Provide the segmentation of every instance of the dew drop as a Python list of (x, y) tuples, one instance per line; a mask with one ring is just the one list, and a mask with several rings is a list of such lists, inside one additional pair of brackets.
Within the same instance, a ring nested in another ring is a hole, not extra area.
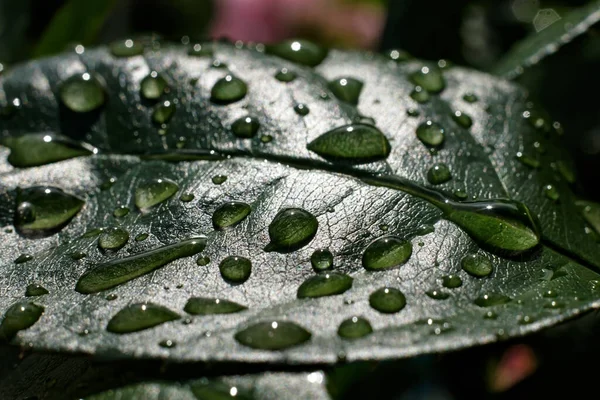
[(441, 125), (431, 121), (428, 121), (420, 125), (419, 125), (416, 131), (416, 134), (419, 140), (427, 146), (433, 147), (437, 147), (441, 146), (445, 139), (444, 130)]
[(206, 256), (202, 256), (197, 259), (196, 264), (199, 266), (205, 266), (209, 264), (210, 262), (210, 258)]
[(571, 184), (575, 183), (576, 179), (575, 171), (565, 162), (561, 160), (560, 160), (555, 164), (557, 169), (561, 175), (567, 182)]
[(239, 101), (247, 95), (247, 86), (245, 82), (238, 78), (232, 75), (227, 75), (217, 81), (211, 90), (211, 102), (224, 105)]
[(463, 95), (463, 100), (469, 103), (474, 103), (478, 101), (478, 97), (474, 94), (469, 92)]
[(391, 60), (399, 63), (402, 62), (409, 60), (413, 58), (409, 53), (403, 50), (397, 49), (391, 49), (387, 54), (388, 58)]
[(90, 112), (97, 109), (103, 105), (106, 101), (104, 89), (98, 79), (88, 73), (84, 73), (79, 75), (74, 75), (69, 78), (61, 85), (59, 90), (61, 102), (70, 110), (77, 113), (83, 113)]
[(315, 67), (324, 60), (328, 53), (327, 49), (307, 40), (295, 40), (291, 39), (272, 45), (268, 45), (266, 48), (266, 52), (293, 62), (311, 67)]
[(94, 153), (95, 149), (84, 143), (74, 141), (70, 139), (52, 134), (40, 133), (36, 133), (13, 137), (7, 137), (0, 140), (1, 144), (11, 149), (7, 160), (13, 167), (24, 168), (38, 166), (82, 156), (86, 156)]
[(356, 79), (349, 77), (342, 77), (344, 78), (339, 78), (328, 83), (328, 87), (333, 94), (340, 100), (348, 103), (353, 105), (357, 105), (361, 91), (363, 86), (362, 82)]
[(288, 252), (295, 251), (309, 243), (313, 239), (317, 232), (318, 228), (318, 222), (315, 216), (303, 209), (297, 208), (287, 208), (280, 211), (274, 218), (269, 227), (270, 243), (265, 247), (265, 251)]
[(179, 198), (180, 201), (183, 202), (189, 202), (193, 201), (195, 197), (194, 194), (190, 193), (183, 193)]
[(337, 332), (339, 336), (345, 339), (356, 339), (364, 337), (372, 333), (373, 331), (372, 327), (368, 320), (362, 317), (354, 316), (343, 321), (340, 325)]
[(255, 137), (260, 127), (260, 124), (257, 118), (248, 116), (237, 119), (232, 125), (231, 128), (234, 135), (239, 138), (250, 138)]
[(201, 400), (252, 400), (255, 398), (242, 389), (235, 386), (232, 386), (222, 382), (212, 382), (204, 379), (199, 382), (192, 383), (191, 389), (196, 399)]
[(294, 81), (296, 79), (297, 75), (295, 72), (291, 71), (287, 68), (283, 67), (285, 68), (282, 68), (276, 73), (275, 78), (280, 81), (282, 82), (286, 82), (286, 83)]
[(474, 254), (469, 254), (462, 259), (461, 263), (462, 269), (471, 275), (477, 277), (483, 277), (487, 276), (491, 273), (493, 269), (492, 262), (486, 257), (482, 255)]
[(217, 185), (221, 185), (222, 184), (227, 180), (227, 176), (223, 175), (215, 175), (217, 176), (213, 176), (211, 180), (212, 180), (213, 184)]
[(34, 303), (25, 301), (21, 301), (12, 305), (5, 313), (1, 323), (0, 324), (0, 341), (10, 341), (19, 331), (27, 329), (36, 323), (44, 311), (44, 307), (38, 305)]
[(166, 339), (159, 342), (159, 346), (165, 348), (172, 348), (176, 347), (176, 342), (169, 339)]
[(190, 47), (188, 51), (188, 55), (196, 57), (208, 57), (213, 55), (213, 47), (209, 44), (204, 44), (196, 43), (191, 46)]
[(401, 265), (408, 261), (412, 253), (412, 243), (395, 236), (385, 236), (377, 239), (367, 246), (362, 257), (362, 264), (365, 269), (373, 271), (377, 271), (387, 269)]
[(174, 115), (176, 109), (175, 104), (168, 100), (165, 100), (154, 108), (152, 115), (152, 119), (155, 124), (160, 125), (168, 123)]
[(473, 302), (480, 307), (488, 307), (505, 304), (511, 301), (511, 298), (505, 295), (494, 293), (490, 293), (479, 297)]
[(128, 207), (122, 205), (118, 207), (113, 211), (113, 216), (120, 218), (125, 216), (129, 214), (130, 210)]
[(297, 114), (301, 116), (305, 116), (309, 114), (310, 111), (308, 107), (304, 104), (297, 104), (294, 106), (294, 110), (296, 113)]
[(307, 279), (298, 287), (297, 298), (312, 298), (336, 295), (344, 293), (352, 287), (353, 278), (343, 273), (331, 272), (327, 272), (321, 274), (315, 275)]
[(230, 202), (222, 205), (216, 210), (214, 212), (212, 218), (213, 227), (217, 230), (223, 230), (235, 226), (245, 219), (251, 213), (251, 206), (242, 202)]
[(455, 275), (447, 275), (442, 277), (442, 285), (446, 288), (457, 288), (461, 286), (462, 286), (462, 280), (459, 276)]
[(125, 307), (112, 317), (107, 326), (107, 331), (120, 334), (135, 332), (143, 330), (171, 321), (181, 318), (178, 314), (165, 307), (151, 303), (136, 303)]
[(431, 289), (433, 290), (426, 291), (426, 295), (435, 300), (443, 300), (448, 299), (450, 295), (448, 293), (441, 291), (438, 289)]
[(49, 291), (41, 285), (39, 284), (31, 284), (26, 287), (25, 296), (30, 297), (34, 297), (41, 296), (47, 294), (49, 294)]
[(310, 332), (295, 323), (287, 321), (279, 321), (265, 322), (267, 321), (254, 324), (235, 334), (235, 339), (241, 344), (255, 349), (270, 350), (281, 350), (304, 343), (309, 340), (312, 336)]
[(406, 300), (404, 294), (399, 290), (394, 288), (384, 287), (373, 292), (369, 298), (369, 303), (372, 308), (382, 313), (394, 313), (398, 312), (404, 308), (406, 304)]
[(117, 227), (113, 227), (104, 231), (98, 239), (98, 243), (99, 247), (105, 250), (117, 250), (121, 248), (128, 242), (129, 238), (129, 234), (126, 230)]
[(427, 91), (431, 93), (438, 93), (442, 91), (445, 87), (445, 80), (441, 71), (437, 68), (424, 66), (419, 70), (413, 73), (409, 76), (410, 81), (416, 85), (420, 86)]
[(155, 71), (153, 71), (143, 79), (140, 84), (140, 93), (142, 97), (148, 100), (157, 100), (160, 98), (167, 88), (167, 84), (166, 80)]
[(430, 99), (430, 93), (424, 89), (420, 86), (416, 86), (410, 94), (410, 97), (418, 103), (422, 104), (427, 103)]
[(436, 164), (429, 169), (427, 173), (427, 178), (429, 182), (434, 185), (438, 185), (447, 182), (452, 179), (452, 176), (449, 168), (446, 164), (440, 163)]
[(135, 204), (140, 209), (147, 209), (163, 202), (173, 196), (179, 189), (178, 185), (174, 182), (165, 178), (156, 178), (158, 179), (153, 179), (139, 185), (138, 186), (135, 191)]
[(247, 309), (248, 308), (232, 301), (215, 298), (207, 298), (195, 297), (188, 300), (184, 308), (187, 313), (194, 315), (202, 315), (225, 314), (236, 313)]
[(149, 236), (149, 234), (147, 233), (140, 233), (135, 237), (135, 241), (140, 242), (146, 240)]
[(110, 50), (111, 54), (115, 57), (122, 58), (135, 56), (143, 54), (144, 50), (144, 46), (141, 42), (130, 39), (121, 40), (115, 41), (110, 44)]
[(311, 256), (311, 264), (314, 270), (318, 272), (324, 271), (333, 268), (333, 255), (329, 249), (320, 249), (313, 252)]
[(238, 256), (227, 256), (219, 265), (219, 269), (222, 276), (225, 280), (235, 283), (242, 283), (246, 281), (250, 276), (252, 268), (252, 264), (250, 260), (244, 257)]
[(560, 194), (554, 185), (549, 184), (544, 186), (543, 191), (544, 191), (544, 195), (549, 199), (553, 201), (558, 201)]
[(29, 261), (33, 259), (33, 256), (29, 254), (21, 254), (21, 255), (17, 257), (14, 261), (15, 264), (21, 264)]
[(523, 164), (531, 168), (537, 168), (541, 165), (538, 159), (525, 154), (521, 152), (517, 152), (516, 156), (517, 160)]
[(470, 128), (472, 126), (473, 122), (470, 116), (460, 111), (455, 111), (452, 115), (453, 120), (460, 126), (466, 129)]

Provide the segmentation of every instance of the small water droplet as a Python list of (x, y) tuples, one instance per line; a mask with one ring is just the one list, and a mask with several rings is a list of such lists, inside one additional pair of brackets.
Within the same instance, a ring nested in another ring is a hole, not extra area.
[(100, 189), (104, 191), (107, 190), (108, 190), (116, 183), (117, 179), (116, 177), (111, 177), (105, 181), (100, 185)]
[(175, 104), (168, 100), (165, 100), (154, 108), (152, 115), (152, 119), (154, 123), (160, 126), (169, 122), (173, 116), (175, 112), (176, 108)]
[(222, 184), (227, 180), (227, 176), (223, 175), (216, 175), (211, 178), (213, 184), (217, 185), (221, 185)]
[(478, 97), (474, 94), (470, 92), (468, 92), (463, 95), (463, 100), (469, 103), (474, 103), (478, 101)]
[(479, 297), (473, 302), (480, 307), (488, 307), (505, 304), (511, 301), (510, 297), (500, 294), (494, 293), (490, 293)]
[(135, 191), (135, 204), (140, 209), (147, 209), (163, 202), (173, 196), (179, 189), (178, 185), (174, 182), (165, 178), (157, 178), (145, 182), (139, 185), (138, 186)]
[(237, 119), (232, 125), (231, 128), (234, 135), (240, 138), (250, 138), (255, 137), (260, 127), (260, 124), (257, 118), (248, 116)]
[(33, 283), (35, 284), (31, 284), (26, 287), (25, 296), (30, 297), (35, 297), (44, 295), (49, 293), (49, 291), (41, 285), (37, 284)]
[(118, 218), (120, 218), (126, 216), (128, 213), (129, 215), (130, 209), (127, 207), (122, 205), (118, 207), (113, 211), (113, 215)]
[(266, 350), (281, 350), (304, 343), (309, 340), (312, 336), (310, 332), (295, 323), (288, 321), (267, 321), (254, 324), (242, 330), (235, 334), (235, 339), (241, 344), (252, 348)]
[(388, 58), (396, 62), (403, 62), (409, 60), (413, 58), (409, 53), (403, 50), (395, 49), (391, 49), (387, 54)]
[(242, 283), (246, 281), (250, 276), (252, 268), (252, 264), (250, 260), (244, 257), (238, 256), (229, 256), (223, 259), (219, 265), (219, 269), (222, 276), (225, 280), (235, 283)]
[(558, 292), (557, 292), (553, 290), (549, 289), (550, 290), (545, 291), (542, 293), (543, 297), (548, 298), (554, 298), (558, 297)]
[(105, 297), (106, 300), (111, 301), (116, 300), (118, 297), (119, 296), (113, 293), (109, 294)]
[(553, 201), (558, 201), (560, 196), (560, 194), (557, 189), (554, 185), (549, 184), (544, 186), (543, 191), (544, 191), (544, 195), (549, 199)]
[(22, 254), (14, 260), (14, 263), (17, 264), (21, 264), (29, 261), (33, 259), (33, 256), (29, 254)]
[(227, 68), (227, 64), (221, 61), (221, 60), (216, 59), (212, 61), (212, 68), (219, 69), (225, 69)]
[(408, 108), (406, 112), (408, 116), (412, 117), (416, 117), (420, 115), (420, 112), (416, 109), (412, 108)]
[(178, 314), (163, 306), (151, 303), (138, 303), (129, 305), (124, 308), (111, 318), (107, 326), (107, 331), (120, 334), (135, 332), (143, 330), (171, 321), (181, 318)]
[(153, 71), (143, 79), (140, 84), (140, 93), (142, 97), (148, 100), (157, 100), (160, 98), (167, 88), (167, 83), (165, 79), (155, 71)]
[(99, 238), (98, 243), (99, 247), (105, 250), (118, 250), (124, 246), (128, 242), (129, 238), (129, 234), (126, 230), (116, 227), (105, 230)]
[(313, 268), (316, 272), (319, 272), (333, 268), (333, 255), (329, 249), (320, 249), (313, 252), (311, 256), (311, 264)]
[(373, 271), (377, 271), (399, 266), (408, 261), (412, 253), (412, 243), (395, 236), (385, 236), (377, 239), (368, 245), (362, 257), (362, 264), (365, 269)]
[(471, 275), (477, 277), (484, 277), (489, 275), (493, 271), (493, 267), (491, 261), (486, 257), (482, 255), (474, 254), (469, 254), (462, 259), (461, 263), (462, 269)]
[(343, 273), (331, 272), (327, 272), (321, 274), (315, 275), (305, 280), (299, 287), (297, 293), (297, 298), (312, 298), (335, 295), (344, 293), (352, 287), (353, 278)]
[(445, 87), (445, 80), (442, 73), (439, 69), (435, 67), (431, 67), (423, 66), (421, 69), (409, 75), (410, 81), (416, 85), (423, 87), (426, 90), (431, 93), (440, 93)]
[(349, 77), (342, 77), (334, 80), (328, 83), (328, 87), (333, 94), (340, 100), (348, 103), (353, 105), (357, 105), (361, 91), (363, 86), (362, 82), (356, 79)]
[(245, 219), (251, 213), (251, 206), (242, 202), (230, 202), (222, 205), (213, 213), (212, 219), (213, 227), (217, 230), (221, 230), (235, 226)]
[(262, 143), (270, 143), (273, 139), (274, 138), (270, 135), (261, 135), (260, 139)]
[(0, 140), (0, 144), (12, 149), (7, 159), (12, 166), (20, 168), (25, 168), (43, 165), (76, 157), (85, 156), (93, 154), (95, 150), (87, 144), (49, 133), (35, 133), (12, 137), (7, 137)]
[(447, 288), (457, 288), (461, 286), (462, 286), (462, 280), (459, 276), (455, 275), (447, 275), (442, 277), (442, 285)]
[(445, 139), (445, 135), (444, 130), (441, 125), (440, 125), (430, 120), (420, 125), (419, 125), (416, 131), (416, 134), (420, 141), (426, 145), (426, 146), (437, 147), (441, 146)]
[(291, 82), (296, 79), (297, 75), (295, 72), (291, 71), (287, 68), (283, 67), (285, 68), (282, 68), (276, 73), (275, 78), (280, 81), (283, 82)]
[(455, 111), (452, 115), (453, 120), (460, 126), (466, 129), (470, 128), (472, 126), (473, 122), (470, 116), (460, 111)]
[(180, 201), (185, 202), (189, 202), (193, 201), (195, 197), (194, 194), (190, 193), (184, 193), (179, 197)]
[(468, 198), (468, 194), (463, 190), (459, 189), (455, 191), (454, 192), (454, 196), (455, 196), (460, 200), (464, 200)]
[(247, 86), (245, 82), (238, 78), (232, 75), (228, 75), (217, 81), (211, 90), (211, 102), (224, 105), (239, 101), (247, 95)]
[(427, 103), (430, 99), (430, 93), (424, 89), (420, 86), (416, 86), (410, 93), (410, 97), (418, 103), (422, 104)]
[(176, 347), (176, 342), (172, 340), (168, 339), (166, 339), (159, 342), (159, 346), (165, 348), (172, 348)]
[(498, 318), (498, 314), (493, 311), (487, 311), (483, 316), (484, 319), (487, 319), (494, 320)]
[(294, 110), (298, 115), (303, 116), (304, 116), (308, 115), (310, 111), (308, 107), (304, 104), (297, 104), (294, 106)]
[(212, 45), (208, 44), (204, 44), (196, 43), (191, 46), (190, 47), (188, 51), (188, 55), (196, 57), (209, 57), (213, 55), (213, 49)]
[(86, 72), (82, 74), (74, 75), (67, 79), (60, 87), (60, 98), (63, 104), (70, 110), (77, 113), (83, 113), (90, 112), (99, 108), (105, 103), (105, 92), (103, 87), (99, 80), (95, 77)]
[(115, 41), (110, 44), (110, 51), (113, 56), (121, 58), (122, 57), (130, 57), (140, 55), (144, 53), (144, 47), (142, 43), (138, 41), (134, 41), (133, 39), (126, 39), (124, 40)]
[(526, 325), (535, 322), (535, 318), (533, 316), (527, 315), (520, 315), (518, 316), (517, 317), (517, 322), (521, 325)]
[(426, 291), (427, 296), (428, 296), (433, 299), (438, 300), (443, 300), (448, 299), (450, 295), (448, 293), (441, 291), (438, 289), (431, 289), (433, 290)]
[(315, 216), (303, 209), (297, 208), (287, 208), (279, 211), (269, 226), (270, 243), (265, 247), (265, 251), (289, 252), (297, 250), (310, 242), (316, 234), (318, 229), (318, 222)]
[(449, 168), (446, 164), (440, 163), (436, 164), (429, 169), (427, 173), (427, 178), (429, 182), (434, 185), (438, 185), (447, 182), (452, 179), (452, 176)]
[(140, 233), (135, 237), (135, 241), (140, 242), (146, 240), (149, 236), (149, 234), (147, 233)]
[(223, 314), (236, 313), (247, 309), (248, 308), (232, 301), (222, 299), (194, 297), (188, 300), (184, 308), (187, 313), (194, 315), (202, 315)]
[(272, 45), (266, 46), (266, 52), (296, 63), (312, 67), (316, 66), (324, 60), (328, 53), (327, 49), (307, 40), (297, 40), (291, 39)]
[(538, 159), (525, 154), (521, 152), (517, 152), (516, 156), (517, 160), (521, 162), (522, 164), (527, 166), (531, 168), (537, 168), (541, 165)]
[(206, 256), (202, 256), (197, 259), (196, 264), (200, 266), (205, 266), (209, 264), (210, 262), (210, 258)]
[(560, 309), (565, 307), (565, 303), (554, 300), (552, 300), (544, 305), (544, 308), (553, 309)]
[(345, 339), (356, 339), (364, 337), (372, 333), (373, 331), (372, 327), (368, 320), (362, 317), (354, 316), (343, 321), (340, 325), (337, 332), (339, 336)]
[(385, 313), (394, 313), (398, 312), (404, 308), (406, 304), (406, 300), (404, 294), (399, 290), (394, 288), (384, 287), (373, 292), (369, 298), (369, 303), (371, 307), (380, 312)]

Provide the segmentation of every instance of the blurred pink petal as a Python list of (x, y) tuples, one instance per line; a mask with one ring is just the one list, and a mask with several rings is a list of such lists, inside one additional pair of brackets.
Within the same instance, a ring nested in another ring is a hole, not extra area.
[(512, 346), (505, 351), (501, 359), (491, 377), (490, 384), (490, 389), (494, 392), (502, 392), (509, 389), (535, 372), (538, 364), (537, 359), (533, 351), (529, 346), (521, 344)]

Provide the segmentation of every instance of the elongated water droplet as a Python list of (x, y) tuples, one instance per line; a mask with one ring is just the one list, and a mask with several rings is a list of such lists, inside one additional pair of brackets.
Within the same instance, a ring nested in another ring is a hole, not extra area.
[(116, 315), (112, 317), (107, 326), (107, 331), (120, 334), (135, 332), (143, 330), (171, 321), (181, 318), (178, 314), (165, 307), (151, 303), (137, 303), (128, 306), (119, 311)]
[(390, 50), (388, 54), (387, 53), (389, 59), (398, 63), (403, 62), (409, 60), (413, 58), (409, 53), (403, 50), (397, 49), (392, 49), (394, 50)]
[(65, 226), (82, 208), (85, 202), (77, 197), (66, 193), (60, 189), (51, 187), (32, 187), (18, 191), (16, 201), (17, 205), (14, 216), (14, 223), (16, 228), (24, 235), (34, 237), (46, 236), (55, 233)]
[(49, 133), (36, 133), (13, 137), (7, 137), (0, 140), (0, 143), (12, 150), (7, 159), (7, 160), (13, 167), (24, 168), (38, 166), (60, 161), (76, 157), (90, 155), (94, 153), (95, 149), (87, 144)]
[(565, 307), (565, 303), (558, 301), (554, 300), (544, 304), (544, 308), (553, 309), (560, 309)]
[(331, 161), (340, 161), (352, 163), (366, 163), (387, 158), (391, 150), (389, 142), (380, 130), (373, 126), (362, 124), (352, 124), (336, 128), (323, 134), (311, 142), (307, 146), (308, 150), (312, 151), (325, 158)]
[(86, 72), (80, 75), (75, 75), (67, 79), (60, 87), (60, 99), (65, 106), (72, 111), (78, 113), (86, 113), (97, 109), (105, 103), (105, 92), (100, 82), (93, 76)]
[(163, 77), (159, 75), (156, 71), (153, 71), (143, 79), (140, 84), (140, 92), (142, 97), (148, 100), (158, 100), (163, 94), (167, 88), (167, 83)]
[(410, 97), (418, 103), (422, 104), (426, 103), (430, 100), (431, 96), (430, 93), (420, 86), (416, 86), (410, 93)]
[(516, 156), (517, 160), (521, 162), (522, 164), (527, 166), (531, 168), (537, 168), (541, 165), (538, 159), (525, 154), (521, 152), (517, 152)]
[(463, 100), (469, 103), (474, 103), (478, 101), (478, 97), (474, 94), (469, 92), (463, 95)]
[(301, 344), (309, 340), (312, 336), (310, 332), (295, 323), (287, 321), (274, 321), (270, 322), (260, 322), (250, 326), (243, 330), (235, 334), (235, 339), (241, 344), (252, 348), (266, 350), (280, 350)]
[(427, 121), (417, 127), (416, 134), (419, 140), (427, 146), (434, 147), (438, 147), (442, 145), (445, 139), (445, 135), (444, 130), (442, 126), (432, 121)]
[(29, 254), (22, 254), (14, 260), (14, 263), (17, 264), (21, 264), (29, 261), (33, 259), (33, 256)]
[(398, 312), (404, 308), (406, 304), (406, 300), (404, 294), (399, 290), (394, 288), (384, 287), (373, 292), (369, 298), (369, 303), (372, 308), (382, 313), (394, 313)]
[(210, 258), (206, 256), (202, 256), (197, 259), (196, 264), (200, 266), (205, 266), (209, 264), (210, 262)]
[(576, 179), (575, 171), (565, 162), (561, 160), (557, 162), (556, 163), (556, 167), (559, 172), (564, 179), (569, 183), (575, 183)]
[(213, 54), (213, 46), (210, 44), (204, 44), (196, 43), (192, 45), (191, 45), (188, 51), (188, 55), (196, 57), (205, 57), (212, 56)]
[(159, 179), (154, 179), (141, 184), (135, 189), (135, 200), (136, 206), (140, 209), (146, 209), (161, 203), (174, 195), (179, 189), (178, 185), (174, 182), (165, 178), (157, 178)]
[(359, 97), (363, 86), (362, 82), (356, 79), (349, 77), (344, 77), (333, 80), (327, 84), (332, 93), (340, 100), (354, 105), (358, 104)]
[(45, 288), (39, 284), (31, 284), (29, 285), (28, 285), (25, 292), (25, 296), (30, 297), (35, 297), (44, 295), (49, 293), (49, 291)]
[(277, 72), (275, 76), (276, 79), (282, 82), (290, 82), (296, 79), (297, 75), (295, 72), (291, 71), (287, 68), (284, 67)]
[(216, 175), (211, 178), (212, 182), (216, 185), (220, 185), (224, 183), (227, 179), (227, 176), (225, 175)]
[(550, 289), (551, 290), (544, 291), (542, 294), (543, 297), (548, 298), (554, 298), (558, 297), (558, 292)]
[(269, 227), (270, 243), (265, 247), (265, 251), (289, 252), (294, 251), (306, 245), (313, 239), (317, 232), (318, 226), (318, 222), (315, 216), (303, 209), (297, 208), (288, 208), (280, 211), (274, 218)]
[(174, 244), (168, 245), (123, 258), (114, 260), (98, 265), (82, 275), (78, 281), (75, 289), (81, 293), (86, 294), (99, 292), (116, 286), (148, 273), (169, 263), (177, 259), (194, 255), (200, 252), (205, 248), (206, 242), (206, 238), (200, 237), (186, 240)]
[(105, 230), (99, 238), (98, 243), (99, 247), (105, 250), (117, 250), (121, 248), (126, 244), (129, 239), (129, 234), (126, 230), (116, 227)]
[(343, 273), (332, 272), (328, 272), (310, 277), (302, 283), (298, 289), (297, 296), (299, 298), (312, 298), (335, 295), (343, 293), (350, 289), (352, 286), (353, 278)]
[(177, 345), (175, 341), (168, 339), (166, 339), (159, 342), (159, 346), (164, 348), (168, 348), (168, 349), (176, 347), (176, 345)]
[(174, 114), (176, 109), (175, 105), (169, 100), (165, 100), (165, 101), (157, 105), (154, 109), (152, 115), (152, 119), (155, 124), (160, 125), (165, 124), (170, 121)]
[(252, 264), (250, 260), (244, 257), (238, 256), (229, 256), (224, 259), (219, 265), (219, 269), (222, 276), (225, 280), (235, 283), (242, 283), (246, 281), (250, 276), (252, 268)]
[(184, 308), (187, 313), (195, 315), (202, 315), (223, 314), (236, 313), (247, 309), (248, 308), (232, 301), (222, 299), (194, 297), (189, 299)]
[(445, 87), (445, 80), (441, 71), (437, 68), (424, 66), (419, 70), (409, 75), (411, 82), (422, 87), (426, 90), (431, 93), (438, 93), (442, 91)]
[(248, 116), (237, 119), (233, 124), (231, 128), (234, 135), (240, 138), (250, 138), (255, 137), (260, 127), (260, 124), (257, 118)]
[(12, 305), (5, 313), (1, 323), (0, 324), (0, 341), (9, 341), (20, 331), (29, 328), (37, 322), (44, 311), (44, 307), (38, 305), (34, 303), (25, 301), (21, 301)]
[(368, 245), (362, 257), (362, 264), (365, 269), (375, 271), (382, 270), (402, 265), (409, 259), (412, 253), (412, 243), (395, 236), (385, 236), (374, 241)]
[(510, 297), (501, 294), (493, 293), (489, 293), (477, 298), (474, 302), (477, 306), (482, 307), (488, 307), (505, 304), (511, 301)]
[(213, 214), (212, 219), (213, 227), (217, 230), (221, 230), (235, 226), (245, 219), (251, 213), (251, 206), (242, 202), (229, 202), (219, 207)]
[(450, 295), (448, 293), (441, 291), (438, 289), (433, 289), (426, 292), (427, 296), (428, 296), (433, 299), (438, 300), (444, 300), (448, 298), (449, 298)]
[(72, 253), (71, 252), (70, 256), (72, 260), (77, 261), (82, 259), (86, 257), (88, 255), (84, 252), (77, 251)]
[(276, 44), (267, 46), (266, 49), (267, 53), (301, 64), (308, 66), (313, 67), (321, 63), (327, 55), (327, 49), (307, 40), (287, 40)]
[(128, 207), (122, 205), (118, 207), (113, 211), (113, 215), (118, 218), (124, 217), (125, 216), (129, 214), (130, 210)]
[(586, 222), (592, 226), (596, 234), (600, 234), (600, 204), (588, 201), (579, 200), (575, 203), (578, 208)]
[(470, 116), (460, 111), (455, 111), (452, 115), (453, 120), (460, 126), (467, 129), (471, 127), (473, 123), (473, 122)]
[(213, 382), (206, 380), (193, 383), (191, 389), (197, 400), (252, 400), (255, 398), (244, 391), (245, 390), (236, 386), (232, 386), (223, 382)]
[(113, 56), (121, 58), (122, 57), (130, 57), (143, 54), (144, 50), (144, 47), (142, 43), (138, 41), (134, 41), (133, 39), (126, 39), (124, 40), (115, 41), (110, 44), (110, 51)]
[(442, 278), (442, 285), (447, 288), (457, 288), (461, 286), (462, 286), (462, 280), (459, 276), (455, 275), (447, 275), (443, 277)]
[(193, 201), (195, 197), (194, 194), (190, 193), (184, 193), (179, 197), (180, 201), (185, 202), (185, 203)]
[(146, 240), (149, 236), (149, 234), (147, 233), (140, 233), (135, 237), (135, 241), (140, 242)]
[(311, 264), (314, 270), (318, 272), (324, 271), (332, 268), (333, 264), (333, 254), (327, 249), (320, 249), (313, 252), (311, 256)]
[(452, 179), (452, 176), (449, 168), (446, 164), (440, 163), (436, 164), (429, 169), (427, 173), (427, 178), (430, 184), (437, 185), (442, 184)]
[(373, 331), (372, 327), (368, 320), (362, 317), (354, 316), (354, 317), (344, 320), (340, 325), (337, 332), (339, 336), (345, 339), (356, 339), (364, 337), (372, 333)]
[(559, 200), (560, 194), (554, 185), (548, 184), (550, 185), (545, 185), (543, 191), (544, 191), (544, 195), (549, 199), (553, 201), (555, 201)]
[(232, 75), (228, 75), (217, 81), (211, 90), (211, 101), (217, 104), (229, 104), (240, 100), (245, 97), (247, 90), (247, 86), (245, 82), (238, 78)]
[(462, 268), (468, 273), (473, 276), (478, 277), (484, 277), (489, 275), (493, 270), (492, 262), (486, 257), (482, 255), (475, 254), (471, 254), (464, 257), (461, 262)]

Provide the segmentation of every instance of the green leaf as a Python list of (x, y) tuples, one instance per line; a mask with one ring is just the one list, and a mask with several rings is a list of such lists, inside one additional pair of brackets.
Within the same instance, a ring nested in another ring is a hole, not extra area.
[[(428, 73), (421, 61), (399, 63), (371, 54), (309, 48), (327, 56), (314, 69), (246, 47), (204, 42), (214, 55), (198, 55), (179, 45), (141, 40), (133, 56), (115, 57), (106, 47), (22, 64), (0, 78), (0, 100), (15, 105), (1, 116), (0, 131), (4, 143), (31, 143), (5, 139), (33, 133), (40, 140), (66, 137), (92, 154), (69, 151), (70, 158), (55, 154), (42, 165), (26, 168), (9, 165), (12, 148), (1, 148), (0, 312), (23, 300), (44, 307), (44, 314), (30, 327), (16, 332), (11, 342), (43, 350), (90, 353), (105, 357), (165, 358), (175, 361), (200, 361), (316, 363), (400, 357), (466, 347), (533, 332), (598, 306), (600, 259), (599, 237), (574, 200), (572, 164), (557, 144), (559, 132), (545, 115), (531, 105), (521, 87), (479, 72), (455, 67), (440, 72), (444, 89), (422, 105), (411, 99), (414, 72)], [(17, 204), (18, 194), (29, 187), (59, 187), (65, 194), (86, 202), (66, 225), (22, 231), (13, 221), (32, 223), (45, 204)], [(100, 84), (106, 101), (88, 112), (66, 106), (60, 87), (74, 76)], [(328, 83), (343, 76), (363, 82), (357, 107), (334, 97)], [(219, 299), (240, 305), (234, 312), (185, 314), (190, 298)], [(246, 94), (212, 103), (212, 86), (230, 74), (243, 81)], [(136, 318), (146, 329), (118, 333), (106, 331), (111, 319), (133, 304)], [(140, 95), (141, 81), (154, 71), (166, 80), (165, 92), (154, 102)], [(339, 337), (338, 326), (356, 316), (366, 319), (374, 332), (358, 338)], [(255, 137), (238, 137), (231, 126), (245, 116), (259, 124)], [(352, 140), (335, 140), (339, 127), (359, 127), (355, 145), (369, 144), (367, 149), (352, 149)], [(428, 181), (428, 171), (437, 164), (447, 165), (451, 179)], [(417, 135), (419, 126), (443, 138), (431, 145)], [(463, 259), (489, 260), (492, 269), (472, 266), (463, 271)], [(40, 284), (50, 293), (25, 299), (26, 287)], [(328, 253), (332, 252), (334, 261), (314, 270), (310, 261)], [(283, 67), (296, 74), (296, 79), (285, 83), (274, 78)], [(171, 110), (169, 120), (155, 121), (156, 108)], [(456, 110), (472, 119), (470, 127), (455, 121)], [(116, 246), (99, 246), (99, 238), (110, 244), (117, 231)], [(297, 114), (297, 105), (302, 103), (309, 113)], [(462, 100), (468, 92), (479, 101)], [(162, 346), (168, 339), (176, 346)]]
[[(544, 58), (556, 52), (559, 48), (568, 43), (578, 36), (587, 32), (590, 27), (600, 21), (600, 1), (593, 0), (588, 4), (570, 12), (550, 25), (532, 34), (528, 37), (514, 46), (497, 64), (492, 71), (494, 74), (513, 79), (523, 73), (524, 69), (529, 67), (538, 63)], [(554, 10), (549, 9), (547, 10), (540, 10), (540, 13)]]

